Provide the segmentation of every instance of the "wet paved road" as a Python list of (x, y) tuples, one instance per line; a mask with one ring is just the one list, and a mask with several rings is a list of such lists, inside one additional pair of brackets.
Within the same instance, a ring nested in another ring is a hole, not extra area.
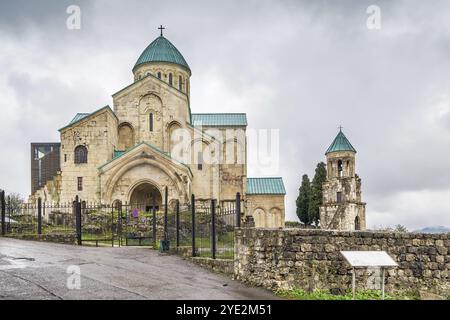
[[(118, 248), (93, 248), (0, 238), (0, 299), (209, 299), (275, 299), (273, 294), (260, 288), (252, 288), (224, 276), (213, 273), (177, 256), (160, 254), (156, 251), (145, 248), (126, 247)], [(81, 288), (69, 290), (67, 286), (68, 273), (67, 268), (72, 265), (79, 265), (81, 273)]]

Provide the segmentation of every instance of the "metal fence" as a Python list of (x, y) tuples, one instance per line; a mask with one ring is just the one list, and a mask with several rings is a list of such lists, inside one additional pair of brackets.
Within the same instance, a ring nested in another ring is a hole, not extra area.
[(5, 197), (4, 191), (0, 192), (1, 235), (13, 237), (22, 234), (39, 235), (72, 233), (76, 235), (77, 243), (81, 245), (104, 246), (150, 246), (161, 251), (175, 250), (189, 252), (193, 256), (232, 259), (234, 254), (234, 233), (235, 227), (240, 227), (241, 213), (241, 200), (239, 192), (234, 201), (222, 201), (219, 205), (216, 200), (197, 201), (193, 194), (189, 204), (181, 205), (178, 200), (173, 208), (168, 206), (166, 189), (163, 205), (120, 204), (108, 205), (88, 203), (77, 197), (73, 202), (55, 205), (45, 203), (40, 199), (35, 203), (12, 203), (10, 199)]

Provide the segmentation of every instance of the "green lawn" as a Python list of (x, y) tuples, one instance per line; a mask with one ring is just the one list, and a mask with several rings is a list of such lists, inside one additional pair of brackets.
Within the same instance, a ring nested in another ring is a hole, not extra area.
[[(300, 289), (293, 289), (289, 290), (278, 290), (274, 293), (282, 298), (298, 300), (352, 300), (353, 298), (351, 290), (348, 290), (345, 295), (334, 295), (329, 292), (330, 291), (320, 290), (317, 289), (310, 293)], [(381, 290), (364, 290), (362, 291), (356, 291), (355, 296), (355, 300), (381, 300)], [(412, 294), (408, 293), (402, 294), (394, 294), (385, 292), (385, 300), (415, 300), (418, 298)]]

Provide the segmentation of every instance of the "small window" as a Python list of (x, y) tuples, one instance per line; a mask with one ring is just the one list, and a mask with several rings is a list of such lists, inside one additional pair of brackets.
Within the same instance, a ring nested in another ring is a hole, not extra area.
[(67, 162), (67, 154), (64, 154), (64, 162)]
[(83, 178), (81, 177), (77, 177), (77, 189), (78, 191), (82, 191), (83, 189)]
[(342, 192), (337, 192), (337, 203), (342, 203), (342, 199), (343, 201), (342, 196)]
[(169, 73), (169, 85), (172, 86), (173, 84), (173, 78), (172, 73)]
[(152, 133), (153, 129), (153, 113), (150, 113), (149, 116), (149, 129)]
[(197, 168), (200, 172), (203, 168), (203, 159), (202, 152), (198, 152), (198, 154), (197, 158), (198, 164)]
[(182, 83), (182, 78), (183, 77), (179, 76), (179, 82), (178, 80), (179, 84), (179, 89), (181, 92), (183, 88)]
[(81, 145), (76, 147), (74, 152), (75, 156), (74, 159), (75, 164), (80, 164), (87, 163), (88, 159), (88, 152), (86, 147)]
[(161, 72), (158, 72), (157, 75), (158, 79), (161, 79)]

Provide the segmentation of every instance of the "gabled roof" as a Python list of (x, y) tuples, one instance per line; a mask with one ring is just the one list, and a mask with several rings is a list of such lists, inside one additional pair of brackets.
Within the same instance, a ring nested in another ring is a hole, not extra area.
[(134, 68), (142, 64), (150, 62), (167, 62), (177, 64), (187, 69), (191, 73), (190, 68), (186, 61), (182, 55), (174, 45), (167, 39), (163, 36), (160, 36), (153, 41), (142, 53), (135, 64)]
[(61, 131), (87, 118), (95, 115), (105, 110), (106, 109), (110, 111), (113, 116), (117, 118), (117, 117), (111, 108), (107, 105), (91, 113), (77, 113), (73, 119), (65, 126), (64, 127), (59, 129), (59, 131)]
[(355, 152), (356, 154), (356, 151), (349, 141), (343, 133), (341, 129), (332, 143), (327, 150), (325, 154), (328, 154), (332, 152), (347, 151)]
[(101, 169), (112, 162), (120, 158), (129, 153), (137, 148), (142, 145), (146, 145), (156, 152), (164, 157), (173, 161), (187, 168), (190, 172), (192, 175), (192, 173), (189, 166), (171, 157), (168, 153), (164, 152), (158, 148), (146, 142), (140, 142), (132, 147), (125, 151), (114, 151), (114, 156), (113, 158), (97, 168)]
[(197, 126), (247, 126), (247, 119), (245, 113), (192, 113), (192, 125)]
[(89, 113), (77, 113), (74, 118), (70, 121), (68, 125), (70, 125), (79, 121), (88, 116), (89, 116)]
[(285, 195), (286, 191), (281, 177), (276, 177), (272, 178), (247, 178), (247, 184), (246, 193), (247, 195), (258, 194), (265, 195), (263, 194), (281, 195)]
[(113, 94), (112, 95), (113, 98), (117, 95), (128, 89), (133, 86), (140, 83), (140, 82), (146, 80), (144, 79), (150, 78), (154, 79), (158, 81), (162, 84), (164, 84), (169, 88), (176, 91), (176, 92), (180, 93), (186, 97), (187, 97), (188, 109), (191, 120), (191, 115), (190, 100), (186, 93), (180, 90), (176, 87), (175, 86), (171, 86), (166, 82), (161, 79), (157, 78), (157, 77), (150, 73), (143, 76), (141, 79), (137, 80), (123, 88)]

